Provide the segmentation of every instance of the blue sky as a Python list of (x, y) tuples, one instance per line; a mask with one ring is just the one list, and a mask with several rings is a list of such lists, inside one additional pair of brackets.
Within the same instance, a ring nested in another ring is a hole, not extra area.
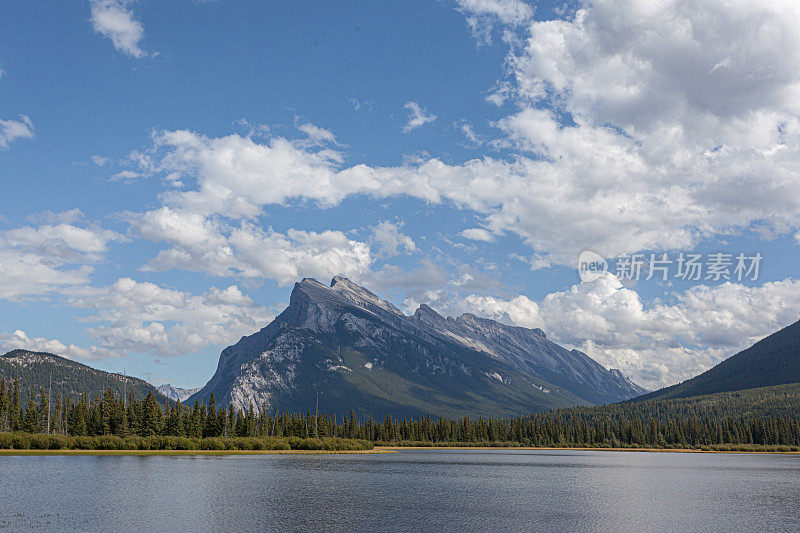
[[(427, 302), (445, 314), (474, 313), (529, 327), (541, 327), (557, 342), (582, 349), (608, 367), (618, 367), (644, 386), (655, 387), (688, 378), (755, 340), (798, 319), (800, 284), (796, 279), (800, 208), (798, 101), (800, 93), (800, 11), (790, 2), (761, 7), (745, 2), (678, 3), (617, 0), (555, 5), (514, 0), (473, 0), (382, 3), (96, 0), (85, 2), (6, 1), (0, 24), (0, 272), (0, 348), (45, 349), (102, 367), (180, 386), (199, 386), (211, 377), (221, 348), (262, 327), (285, 306), (294, 280), (345, 274), (410, 312)], [(613, 265), (620, 254), (700, 254), (763, 255), (757, 279), (630, 280), (609, 275), (583, 283), (575, 269), (582, 250), (597, 251)]]

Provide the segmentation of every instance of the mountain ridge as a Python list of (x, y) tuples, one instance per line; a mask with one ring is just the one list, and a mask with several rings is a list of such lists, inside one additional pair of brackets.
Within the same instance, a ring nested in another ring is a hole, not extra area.
[(521, 413), (561, 406), (613, 402), (641, 394), (643, 390), (625, 378), (606, 369), (581, 352), (567, 350), (548, 340), (543, 331), (505, 325), (469, 314), (445, 318), (424, 303), (409, 317), (390, 303), (344, 277), (336, 275), (328, 286), (308, 277), (294, 285), (288, 307), (270, 324), (222, 351), (215, 374), (204, 387), (187, 401), (207, 401), (213, 391), (216, 401), (247, 410), (251, 400), (255, 407), (312, 409), (312, 400), (322, 388), (320, 397), (326, 410), (354, 407), (341, 401), (346, 393), (368, 405), (365, 414), (429, 414), (439, 406), (449, 412), (466, 414)]
[(177, 402), (182, 402), (200, 390), (201, 390), (201, 387), (189, 388), (176, 387), (170, 384), (164, 384), (156, 387), (156, 390), (168, 398)]

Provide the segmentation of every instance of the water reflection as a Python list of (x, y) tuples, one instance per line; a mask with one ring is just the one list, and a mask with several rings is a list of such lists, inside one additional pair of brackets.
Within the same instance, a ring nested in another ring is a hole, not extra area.
[(659, 531), (800, 530), (800, 458), (792, 456), (640, 453), (636, 452), (485, 450), (409, 450), (390, 455), (236, 456), (71, 457), (0, 456), (1, 495), (0, 525), (15, 530), (140, 531), (205, 530), (428, 531)]

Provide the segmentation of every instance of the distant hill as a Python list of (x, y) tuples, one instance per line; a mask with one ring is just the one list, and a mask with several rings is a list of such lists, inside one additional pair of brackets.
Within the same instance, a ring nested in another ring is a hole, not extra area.
[(178, 402), (182, 402), (200, 390), (200, 387), (188, 389), (172, 386), (170, 383), (157, 387), (158, 391), (168, 398)]
[(716, 393), (743, 390), (792, 383), (800, 383), (800, 321), (791, 325), (763, 339), (752, 346), (725, 360), (702, 374), (681, 383), (640, 396), (631, 401), (637, 402), (651, 400), (678, 398), (685, 398)]
[(141, 379), (103, 371), (88, 366), (50, 353), (34, 352), (23, 350), (14, 350), (0, 356), (0, 376), (4, 377), (9, 385), (15, 379), (19, 379), (20, 399), (23, 404), (27, 404), (31, 391), (37, 396), (41, 387), (48, 389), (49, 381), (52, 376), (52, 399), (60, 392), (64, 397), (68, 394), (74, 398), (85, 393), (91, 398), (101, 395), (109, 387), (120, 395), (134, 391), (137, 397), (142, 398), (152, 391), (160, 403), (168, 402), (167, 397), (158, 392), (154, 386)]
[(644, 391), (617, 371), (611, 372), (579, 350), (568, 350), (549, 340), (542, 330), (510, 326), (467, 313), (455, 318), (442, 316), (424, 304), (410, 317), (365, 288), (337, 275), (328, 286), (308, 277), (295, 285), (288, 306), (271, 324), (222, 351), (216, 372), (204, 388), (188, 400), (207, 402), (213, 392), (217, 404), (247, 410), (251, 402), (255, 409), (301, 411), (318, 409), (329, 414), (354, 412), (361, 418), (372, 416), (380, 420), (387, 414), (397, 417), (429, 415), (453, 417), (490, 415), (513, 416), (565, 406), (609, 403), (635, 397)]

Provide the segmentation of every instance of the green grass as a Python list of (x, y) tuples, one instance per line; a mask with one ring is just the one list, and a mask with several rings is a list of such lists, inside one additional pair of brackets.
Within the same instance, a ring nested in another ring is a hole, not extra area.
[(113, 435), (91, 436), (74, 436), (16, 433), (0, 433), (0, 450), (11, 451), (29, 450), (58, 451), (158, 452), (218, 452), (222, 453), (294, 451), (367, 451), (373, 448), (372, 442), (357, 439), (329, 438), (267, 437), (262, 438), (250, 437), (223, 438), (219, 437), (199, 438), (164, 436), (141, 437), (137, 436), (121, 437)]
[(288, 454), (292, 455), (327, 454), (373, 454), (396, 453), (394, 450), (373, 448), (369, 450), (76, 450), (72, 449), (62, 450), (0, 450), (0, 456), (22, 455), (27, 456), (49, 456), (53, 455), (86, 456), (214, 456), (241, 455), (279, 455)]
[(800, 453), (800, 446), (740, 444), (707, 445), (690, 447), (684, 446), (657, 446), (633, 445), (613, 447), (604, 445), (588, 446), (579, 446), (566, 444), (562, 446), (532, 446), (517, 442), (502, 442), (494, 441), (472, 442), (437, 442), (415, 441), (402, 441), (394, 443), (380, 442), (375, 443), (377, 449), (397, 450), (407, 448), (442, 449), (468, 449), (472, 448), (495, 449), (564, 450), (613, 451), (693, 452), (740, 453)]

